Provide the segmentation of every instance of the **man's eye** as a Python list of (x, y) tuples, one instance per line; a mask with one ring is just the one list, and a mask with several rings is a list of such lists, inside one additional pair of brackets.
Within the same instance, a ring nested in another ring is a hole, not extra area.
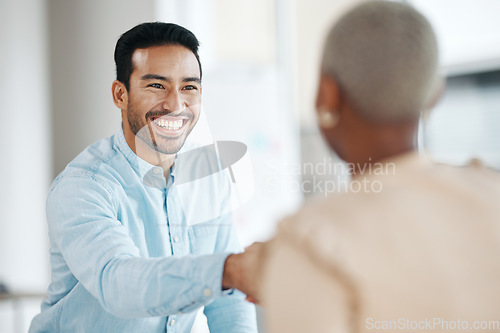
[(187, 90), (197, 90), (197, 87), (192, 85), (187, 85), (189, 86), (185, 86), (184, 89)]
[(153, 83), (153, 84), (148, 85), (148, 87), (152, 87), (162, 89), (163, 87), (162, 85), (157, 83)]

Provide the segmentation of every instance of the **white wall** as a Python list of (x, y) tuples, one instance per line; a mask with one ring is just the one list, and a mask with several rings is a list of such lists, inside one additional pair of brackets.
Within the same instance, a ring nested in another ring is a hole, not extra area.
[(45, 2), (41, 0), (27, 0), (23, 1), (0, 1), (0, 32), (2, 75), (0, 75), (0, 108), (2, 123), (0, 134), (0, 155), (2, 159), (0, 166), (1, 189), (0, 194), (0, 280), (4, 280), (12, 289), (44, 290), (48, 280), (48, 269), (45, 220), (44, 219), (44, 199), (49, 183), (51, 162), (49, 110), (49, 89), (47, 63), (48, 59)]
[(319, 74), (320, 64), (324, 41), (331, 26), (340, 15), (353, 6), (362, 0), (316, 0), (312, 1), (294, 0), (293, 25), (289, 28), (292, 30), (294, 43), (292, 51), (294, 74), (292, 81), (294, 86), (293, 91), (295, 98), (294, 103), (298, 106), (300, 119), (301, 129), (317, 131), (315, 111), (315, 103), (316, 91), (319, 80)]
[(464, 0), (456, 0), (452, 1), (444, 0), (408, 0), (428, 18), (436, 32), (440, 48), (441, 67), (446, 74), (465, 74), (496, 69), (500, 68), (500, 22), (498, 15), (500, 11), (500, 2), (496, 0), (478, 0), (474, 1)]
[[(47, 234), (44, 216), (44, 199), (49, 185), (51, 164), (48, 59), (45, 0), (25, 0), (23, 1), (0, 1), (0, 61), (2, 68), (0, 78), (0, 115), (2, 126), (0, 133), (0, 180), (0, 278), (12, 291), (41, 293), (46, 289), (49, 279)], [(3, 300), (0, 304), (0, 332), (26, 331), (29, 320), (39, 307), (39, 301), (19, 301), (15, 303)]]

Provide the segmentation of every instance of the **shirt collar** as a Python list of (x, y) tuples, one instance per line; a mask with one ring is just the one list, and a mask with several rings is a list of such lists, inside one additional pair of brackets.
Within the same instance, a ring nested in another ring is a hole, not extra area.
[(184, 153), (201, 147), (200, 143), (192, 142), (188, 139), (177, 153), (175, 160), (170, 169), (170, 175), (168, 181), (166, 181), (161, 167), (153, 165), (144, 160), (135, 154), (131, 149), (125, 139), (122, 126), (121, 126), (115, 135), (117, 139), (115, 144), (120, 152), (124, 155), (129, 163), (147, 186), (159, 188), (169, 188), (173, 183), (175, 179), (176, 169), (179, 168), (181, 174), (188, 174), (189, 170), (182, 170), (190, 167), (185, 163), (181, 163), (181, 166), (176, 167), (179, 163), (178, 156)]

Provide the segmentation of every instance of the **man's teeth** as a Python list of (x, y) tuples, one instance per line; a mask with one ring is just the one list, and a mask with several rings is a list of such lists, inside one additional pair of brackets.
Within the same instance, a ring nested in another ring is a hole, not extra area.
[(156, 119), (154, 120), (155, 124), (156, 124), (161, 127), (170, 130), (178, 130), (183, 124), (183, 120), (168, 121), (163, 119)]

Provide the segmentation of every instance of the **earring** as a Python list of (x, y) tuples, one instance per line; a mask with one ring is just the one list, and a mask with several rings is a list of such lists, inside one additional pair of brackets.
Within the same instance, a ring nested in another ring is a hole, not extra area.
[(318, 116), (319, 126), (323, 128), (332, 128), (336, 126), (339, 120), (339, 113), (334, 110), (330, 110), (325, 108), (322, 108), (318, 109)]

